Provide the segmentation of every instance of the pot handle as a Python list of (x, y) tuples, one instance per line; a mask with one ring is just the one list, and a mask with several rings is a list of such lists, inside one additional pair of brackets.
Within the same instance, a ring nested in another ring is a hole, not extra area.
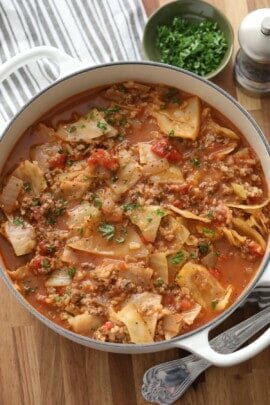
[[(214, 365), (222, 367), (227, 367), (235, 365), (250, 359), (255, 356), (266, 348), (270, 345), (270, 327), (257, 339), (251, 343), (247, 346), (235, 352), (226, 354), (222, 354), (216, 351), (210, 346), (209, 339), (209, 332), (211, 328), (207, 328), (193, 336), (179, 340), (174, 343), (174, 347), (182, 348), (191, 352), (208, 361)], [(228, 345), (228, 349), (230, 349), (230, 345), (233, 343), (228, 334), (226, 344)], [(236, 339), (233, 335), (232, 339)], [(222, 347), (224, 348), (224, 341)], [(235, 344), (232, 346), (235, 347)]]
[[(53, 60), (59, 67), (60, 72), (57, 80), (58, 80), (75, 71), (81, 69), (85, 66), (83, 63), (58, 49), (54, 47), (48, 46), (40, 46), (28, 50), (18, 54), (13, 57), (5, 62), (0, 66), (0, 82), (4, 81), (7, 78), (14, 72), (21, 67), (25, 65), (29, 62), (38, 60), (42, 58), (47, 58)], [(1, 118), (0, 125), (0, 131), (8, 124)]]

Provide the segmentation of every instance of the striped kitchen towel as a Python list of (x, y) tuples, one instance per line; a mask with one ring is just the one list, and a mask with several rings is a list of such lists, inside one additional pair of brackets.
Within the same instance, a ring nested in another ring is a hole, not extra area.
[[(50, 45), (56, 47), (73, 56), (92, 65), (113, 61), (126, 60), (138, 60), (142, 58), (141, 39), (146, 19), (146, 14), (141, 0), (0, 0), (0, 62), (3, 62), (20, 52), (39, 45)], [(0, 115), (7, 121), (35, 94), (54, 80), (57, 76), (57, 67), (48, 61), (38, 61), (20, 69), (0, 85)], [(265, 303), (270, 300), (270, 289), (260, 288), (250, 295), (250, 302), (257, 302), (258, 294), (265, 299)], [(263, 307), (264, 301), (260, 300)]]
[[(145, 10), (140, 0), (0, 0), (0, 62), (4, 62), (15, 54), (39, 45), (50, 45), (58, 48), (82, 61), (89, 62), (89, 66), (112, 61), (127, 60), (137, 60), (142, 58), (142, 52), (140, 42), (146, 18)], [(0, 113), (7, 122), (21, 106), (36, 93), (45, 87), (57, 77), (57, 68), (48, 61), (39, 61), (21, 69), (0, 85)]]

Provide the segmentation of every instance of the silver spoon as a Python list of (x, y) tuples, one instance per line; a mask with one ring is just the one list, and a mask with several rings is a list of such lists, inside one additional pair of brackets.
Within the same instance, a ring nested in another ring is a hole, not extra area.
[[(188, 388), (202, 372), (209, 368), (212, 364), (206, 360), (194, 355), (190, 355), (184, 358), (171, 361), (157, 365), (147, 370), (143, 377), (142, 394), (147, 401), (163, 405), (171, 404), (181, 397)], [(227, 330), (211, 340), (211, 346), (220, 353), (230, 353), (242, 346), (245, 342), (270, 323), (270, 296), (267, 302), (269, 306), (248, 319)]]

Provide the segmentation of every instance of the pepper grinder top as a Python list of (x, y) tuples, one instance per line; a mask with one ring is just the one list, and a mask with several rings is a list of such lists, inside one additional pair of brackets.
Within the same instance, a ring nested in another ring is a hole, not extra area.
[(235, 78), (239, 85), (250, 93), (260, 95), (265, 95), (270, 94), (270, 8), (262, 8), (254, 11), (247, 15), (242, 22), (239, 29), (239, 39), (240, 49), (237, 54), (235, 65)]

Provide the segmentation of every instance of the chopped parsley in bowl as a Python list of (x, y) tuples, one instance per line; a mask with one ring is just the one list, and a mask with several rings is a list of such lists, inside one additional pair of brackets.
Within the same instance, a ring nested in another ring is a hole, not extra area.
[(211, 78), (218, 74), (227, 64), (231, 58), (233, 47), (233, 33), (231, 25), (225, 16), (217, 9), (209, 4), (199, 0), (178, 0), (167, 4), (156, 11), (149, 19), (145, 28), (143, 40), (143, 46), (145, 55), (148, 59), (176, 66), (194, 73), (206, 78)]

